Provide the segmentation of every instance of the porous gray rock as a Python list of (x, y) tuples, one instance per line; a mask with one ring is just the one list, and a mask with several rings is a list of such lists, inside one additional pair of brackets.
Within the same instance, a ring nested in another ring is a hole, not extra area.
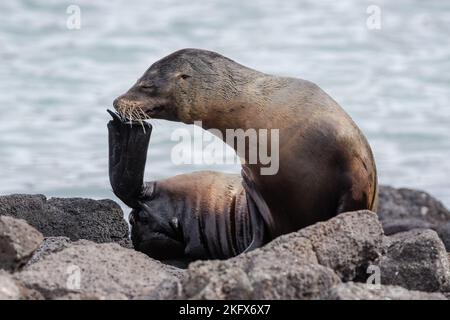
[(0, 270), (0, 300), (17, 300), (21, 298), (21, 291), (15, 280), (7, 273), (3, 270)]
[(392, 235), (401, 232), (417, 229), (432, 229), (436, 231), (444, 243), (447, 251), (450, 251), (450, 212), (441, 202), (424, 191), (402, 188), (398, 189), (387, 186), (381, 186), (379, 196), (380, 201), (378, 211), (379, 217), (386, 235)]
[(54, 198), (48, 199), (43, 195), (34, 195), (16, 194), (7, 196), (0, 196), (0, 215), (7, 215), (26, 220), (31, 225), (41, 232), (46, 237), (55, 237), (62, 236), (67, 237), (74, 241), (81, 239), (85, 239), (100, 243), (116, 242), (128, 247), (130, 246), (128, 225), (124, 219), (122, 210), (118, 204), (111, 200), (98, 200), (79, 198)]
[[(30, 231), (7, 229), (8, 238), (2, 238), (2, 221), (12, 220), (16, 224), (26, 224), (10, 217), (23, 217), (51, 235), (43, 240), (42, 236), (30, 253), (14, 263), (12, 270), (22, 269), (14, 274), (0, 272), (0, 297), (15, 299), (192, 299), (443, 299), (450, 294), (450, 268), (449, 257), (439, 236), (444, 240), (449, 238), (450, 222), (445, 223), (448, 211), (428, 195), (413, 190), (382, 187), (380, 198), (381, 215), (384, 229), (396, 234), (386, 238), (376, 214), (369, 211), (349, 212), (275, 239), (263, 247), (227, 260), (199, 261), (190, 264), (187, 270), (181, 270), (161, 263), (133, 250), (129, 250), (116, 244), (97, 244), (90, 241), (119, 243), (125, 246), (129, 245), (128, 228), (119, 206), (108, 200), (97, 201), (88, 199), (47, 199), (43, 196), (14, 195), (0, 198), (0, 251), (2, 242), (13, 243), (11, 233), (19, 238)], [(350, 281), (365, 281), (368, 276), (367, 266), (379, 265), (382, 285), (378, 287)], [(426, 228), (434, 228), (438, 233)]]
[(399, 220), (416, 219), (433, 224), (445, 223), (450, 221), (450, 211), (446, 209), (440, 201), (423, 191), (404, 188), (400, 188), (398, 189), (387, 186), (381, 186), (379, 192), (379, 199), (378, 214), (381, 221), (394, 220), (401, 219)]
[(21, 219), (17, 219), (7, 216), (0, 216), (0, 269), (10, 270), (13, 271), (18, 269), (27, 262), (35, 250), (39, 247), (43, 240), (42, 234), (26, 223), (26, 221)]
[(54, 300), (126, 300), (130, 299), (125, 295), (120, 293), (110, 293), (106, 294), (99, 292), (101, 293), (71, 293), (61, 296), (55, 297)]
[(0, 270), (0, 300), (33, 300), (42, 299), (42, 297), (39, 293), (32, 290), (29, 290), (23, 287), (19, 282), (14, 279), (12, 275), (3, 270)]
[(404, 232), (416, 229), (431, 229), (435, 228), (435, 225), (429, 222), (416, 218), (402, 218), (404, 219), (398, 218), (400, 219), (386, 219), (382, 221), (383, 229), (386, 235), (392, 235), (397, 233)]
[(450, 212), (440, 201), (423, 191), (404, 188), (397, 189), (387, 186), (381, 186), (379, 193), (379, 201), (378, 214), (386, 234), (389, 235), (418, 228), (423, 229), (434, 229), (438, 226), (445, 223), (450, 222)]
[[(173, 295), (178, 288), (179, 279), (183, 276), (183, 271), (163, 264), (139, 252), (124, 248), (117, 244), (92, 244), (84, 244), (72, 245), (58, 252), (50, 254), (37, 262), (26, 267), (20, 272), (14, 274), (15, 279), (23, 283), (25, 287), (38, 291), (47, 299), (80, 299), (90, 297), (94, 299), (116, 299), (120, 297), (130, 299), (142, 296), (153, 296), (155, 290), (160, 291), (156, 294), (163, 298)], [(174, 288), (163, 287), (162, 282), (167, 282), (178, 287)], [(169, 290), (167, 294), (161, 289)]]
[(279, 261), (267, 260), (264, 264), (258, 263), (252, 264), (247, 261), (240, 261), (238, 259), (232, 262), (228, 261), (201, 261), (193, 263), (189, 266), (187, 274), (182, 284), (183, 290), (182, 298), (207, 300), (218, 299), (232, 300), (239, 299), (313, 299), (340, 281), (336, 274), (330, 269), (317, 264), (311, 264), (295, 263), (295, 261)]
[(386, 254), (381, 257), (379, 262), (381, 281), (382, 284), (391, 285), (398, 285), (407, 289), (431, 292), (440, 291), (450, 291), (450, 269), (448, 255), (442, 242), (435, 231), (431, 230), (416, 230), (396, 234), (392, 236), (388, 237)]
[(447, 252), (450, 252), (450, 220), (449, 222), (442, 224), (440, 224), (434, 228), (435, 230), (438, 234), (440, 238), (443, 242), (446, 248)]
[(182, 298), (211, 300), (212, 299), (225, 299), (229, 300), (242, 299), (306, 299), (314, 297), (324, 290), (339, 282), (338, 278), (331, 269), (318, 265), (316, 256), (312, 248), (310, 241), (293, 233), (278, 238), (266, 246), (227, 260), (199, 261), (190, 264), (183, 282), (183, 293)]
[(28, 265), (35, 263), (46, 256), (53, 253), (58, 252), (70, 246), (73, 242), (67, 237), (46, 237), (39, 247), (33, 254), (27, 264)]
[(68, 237), (49, 237), (48, 238), (44, 238), (44, 240), (37, 250), (33, 254), (25, 266), (28, 266), (39, 261), (45, 257), (49, 255), (60, 251), (71, 246), (79, 245), (83, 245), (96, 244), (89, 240), (85, 240), (83, 239), (75, 241), (71, 241)]
[(330, 220), (312, 225), (297, 232), (299, 236), (309, 239), (316, 254), (319, 263), (334, 270), (344, 282), (367, 276), (366, 270), (368, 266), (378, 259), (383, 250), (383, 230), (376, 214), (370, 211), (363, 210), (353, 212), (343, 213)]
[(357, 211), (342, 214), (328, 221), (318, 223), (296, 232), (281, 236), (263, 247), (228, 260), (222, 261), (203, 261), (190, 264), (183, 282), (183, 297), (193, 299), (316, 299), (325, 291), (340, 282), (340, 278), (345, 279), (353, 279), (361, 269), (365, 273), (367, 266), (379, 258), (382, 250), (383, 231), (376, 215), (369, 211)]
[(410, 290), (397, 286), (383, 285), (375, 285), (363, 283), (356, 283), (350, 282), (338, 284), (331, 289), (320, 298), (330, 300), (446, 300), (446, 297), (440, 293), (433, 293)]

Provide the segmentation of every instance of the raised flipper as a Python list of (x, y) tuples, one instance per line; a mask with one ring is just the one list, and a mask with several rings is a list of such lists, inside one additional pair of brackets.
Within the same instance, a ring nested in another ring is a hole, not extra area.
[(143, 192), (144, 182), (143, 180), (148, 147), (152, 129), (151, 124), (144, 122), (140, 123), (136, 122), (131, 122), (114, 112), (107, 110), (113, 118), (108, 124), (109, 138), (109, 175), (110, 181), (114, 194), (128, 206), (135, 209), (140, 208), (139, 201)]

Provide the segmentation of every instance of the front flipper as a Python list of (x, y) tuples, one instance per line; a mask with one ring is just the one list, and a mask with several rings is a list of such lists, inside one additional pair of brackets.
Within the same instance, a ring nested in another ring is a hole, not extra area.
[(113, 118), (108, 124), (109, 140), (109, 175), (110, 181), (114, 194), (128, 206), (132, 208), (139, 208), (139, 201), (143, 188), (143, 180), (148, 147), (152, 129), (151, 124), (144, 122), (140, 123), (136, 122), (131, 122), (114, 112), (107, 110)]

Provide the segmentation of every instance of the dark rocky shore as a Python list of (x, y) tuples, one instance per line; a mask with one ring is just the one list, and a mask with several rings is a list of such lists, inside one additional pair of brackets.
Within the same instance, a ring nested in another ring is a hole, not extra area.
[(228, 260), (198, 261), (190, 264), (187, 269), (180, 269), (152, 259), (132, 249), (128, 228), (119, 205), (110, 200), (97, 200), (74, 198), (47, 198), (42, 195), (20, 195), (0, 196), (0, 299), (396, 299), (445, 299), (450, 297), (450, 213), (440, 202), (424, 192), (413, 190), (381, 187), (379, 211), (378, 215), (368, 211), (347, 212), (329, 220), (280, 237), (261, 248)]

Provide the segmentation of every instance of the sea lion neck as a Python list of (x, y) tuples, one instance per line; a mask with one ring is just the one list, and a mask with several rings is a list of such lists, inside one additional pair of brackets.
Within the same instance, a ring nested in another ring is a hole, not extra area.
[(209, 99), (207, 104), (204, 108), (205, 112), (200, 117), (203, 129), (217, 129), (223, 132), (228, 129), (241, 129), (246, 130), (252, 128), (267, 128), (267, 115), (263, 116), (263, 113), (267, 113), (267, 92), (264, 91), (270, 88), (272, 82), (268, 76), (262, 73), (249, 69), (245, 68), (245, 70), (238, 69), (231, 75), (229, 80), (222, 85), (226, 87), (232, 85), (233, 91), (228, 88), (224, 88), (228, 94), (224, 95), (219, 93), (223, 90), (218, 90), (219, 94)]

